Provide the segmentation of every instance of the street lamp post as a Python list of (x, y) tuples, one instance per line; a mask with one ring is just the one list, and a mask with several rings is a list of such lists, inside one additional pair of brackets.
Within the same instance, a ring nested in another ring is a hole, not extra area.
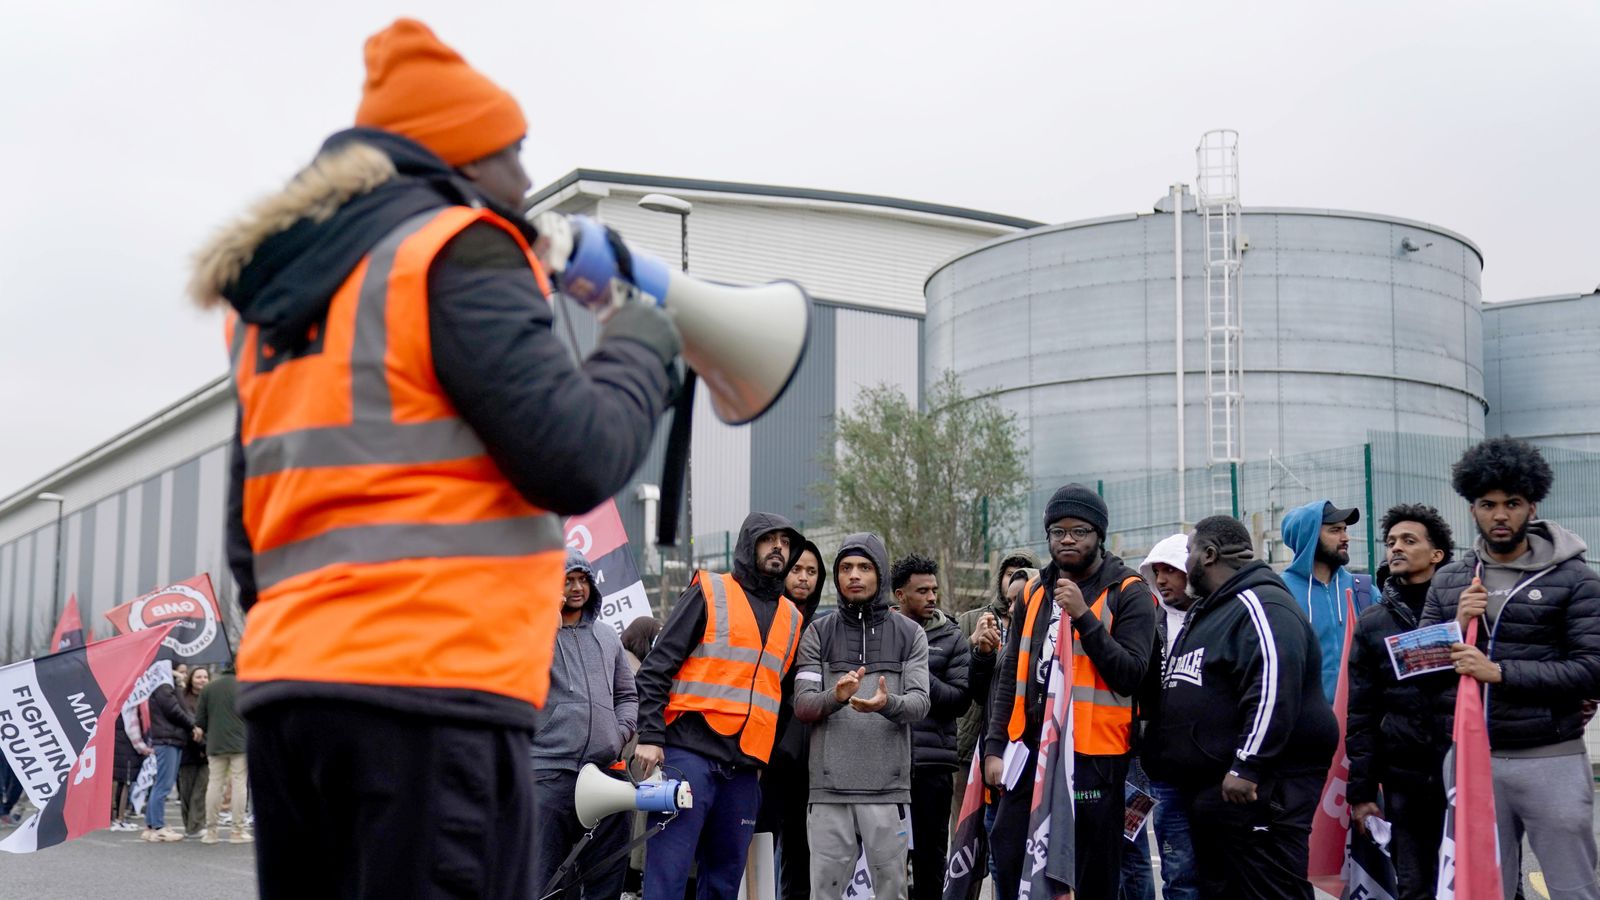
[(59, 493), (49, 492), (41, 492), (36, 499), (43, 502), (53, 502), (57, 505), (55, 566), (52, 602), (52, 623), (60, 621), (62, 597), (61, 599), (64, 537), (63, 519), (65, 497)]
[[(657, 193), (651, 193), (640, 198), (637, 205), (646, 210), (678, 216), (680, 221), (680, 244), (681, 270), (686, 274), (689, 270), (687, 239), (687, 220), (693, 209), (692, 203), (675, 196)], [(686, 449), (685, 458), (684, 488), (685, 524), (687, 535), (687, 549), (684, 555), (688, 567), (691, 571), (695, 563), (694, 551), (694, 528), (692, 492), (692, 451)], [(680, 404), (675, 416), (691, 417), (693, 413), (692, 401)], [(685, 386), (686, 398), (692, 389), (693, 372), (686, 376)], [(662, 569), (662, 584), (666, 583), (665, 564)]]

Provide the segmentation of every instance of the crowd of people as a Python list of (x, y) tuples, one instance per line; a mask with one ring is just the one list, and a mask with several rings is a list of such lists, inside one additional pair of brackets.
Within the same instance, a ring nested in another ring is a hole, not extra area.
[[(545, 885), (583, 834), (572, 809), (575, 770), (586, 761), (646, 777), (659, 768), (694, 785), (695, 804), (670, 820), (643, 855), (643, 897), (684, 897), (693, 877), (699, 897), (735, 897), (755, 832), (773, 833), (779, 898), (841, 898), (863, 859), (875, 897), (943, 898), (952, 820), (972, 754), (982, 754), (989, 873), (995, 898), (1018, 897), (1050, 664), (1067, 640), (1072, 700), (1076, 898), (1154, 900), (1154, 870), (1147, 833), (1125, 838), (1127, 785), (1148, 793), (1164, 898), (1311, 897), (1308, 842), (1340, 734), (1332, 703), (1344, 665), (1348, 668), (1348, 800), (1354, 828), (1385, 820), (1402, 900), (1435, 897), (1446, 806), (1443, 774), (1459, 677), (1485, 685), (1506, 898), (1518, 895), (1522, 837), (1528, 837), (1553, 897), (1598, 897), (1590, 765), (1581, 734), (1600, 691), (1600, 581), (1578, 536), (1536, 513), (1551, 484), (1551, 469), (1529, 444), (1497, 438), (1472, 447), (1455, 467), (1453, 481), (1479, 531), (1461, 550), (1440, 511), (1404, 503), (1383, 512), (1378, 530), (1387, 554), (1375, 577), (1348, 571), (1350, 530), (1363, 512), (1318, 499), (1284, 515), (1280, 535), (1294, 559), (1281, 573), (1256, 556), (1256, 540), (1239, 520), (1217, 515), (1155, 544), (1135, 570), (1108, 550), (1111, 511), (1095, 491), (1073, 483), (1054, 493), (1042, 518), (1050, 555), (1042, 564), (1024, 551), (1003, 556), (988, 599), (955, 618), (941, 606), (938, 564), (914, 552), (894, 560), (875, 534), (848, 535), (831, 561), (779, 516), (755, 512), (743, 523), (730, 574), (699, 572), (664, 624), (639, 619), (631, 651), (594, 618), (598, 594), (587, 561), (569, 551), (563, 623), (548, 702), (535, 729), (539, 842), (534, 882)], [(611, 897), (637, 889), (618, 850), (637, 832), (622, 813), (598, 828), (563, 887), (574, 896)], [(1477, 641), (1452, 646), (1452, 670), (1399, 678), (1384, 639), (1428, 624), (1484, 619)], [(819, 611), (822, 573), (830, 573), (838, 607)]]
[[(729, 573), (698, 572), (654, 635), (649, 621), (619, 636), (597, 621), (598, 586), (590, 562), (566, 552), (559, 517), (584, 514), (621, 490), (649, 453), (657, 420), (679, 394), (683, 342), (671, 314), (649, 302), (610, 305), (593, 351), (579, 363), (551, 330), (553, 283), (592, 298), (635, 277), (621, 236), (593, 223), (539, 230), (521, 214), (531, 183), (519, 155), (529, 125), (518, 102), (415, 20), (401, 19), (368, 39), (358, 112), (283, 189), (246, 211), (198, 252), (191, 293), (203, 309), (224, 309), (238, 415), (230, 460), (226, 549), (247, 625), (240, 644), (238, 708), (247, 721), (261, 896), (545, 896), (545, 887), (604, 899), (638, 886), (649, 900), (735, 897), (757, 829), (774, 834), (780, 895), (837, 900), (864, 865), (877, 897), (940, 897), (955, 794), (978, 756), (989, 848), (982, 863), (1000, 900), (1020, 895), (1048, 683), (1057, 660), (1072, 701), (1074, 892), (1086, 900), (1150, 897), (1149, 846), (1124, 839), (1127, 784), (1148, 784), (1165, 897), (1308, 897), (1308, 833), (1340, 732), (1330, 703), (1349, 647), (1351, 791), (1358, 828), (1391, 820), (1404, 897), (1427, 896), (1440, 825), (1439, 749), (1449, 745), (1454, 675), (1390, 681), (1375, 647), (1383, 634), (1421, 624), (1483, 620), (1475, 642), (1452, 647), (1454, 674), (1485, 687), (1507, 898), (1515, 895), (1518, 851), (1526, 833), (1554, 896), (1597, 899), (1590, 774), (1582, 742), (1586, 702), (1600, 694), (1600, 577), (1585, 563), (1582, 540), (1535, 514), (1552, 477), (1533, 447), (1510, 440), (1484, 441), (1458, 462), (1453, 483), (1478, 525), (1471, 547), (1454, 548), (1435, 511), (1403, 505), (1384, 514), (1388, 575), (1373, 580), (1347, 572), (1349, 530), (1362, 511), (1319, 500), (1285, 515), (1281, 534), (1295, 559), (1281, 575), (1256, 555), (1256, 538), (1234, 518), (1209, 517), (1157, 544), (1135, 570), (1110, 551), (1112, 513), (1093, 489), (1062, 486), (1036, 523), (1046, 556), (1007, 555), (987, 602), (951, 621), (927, 547), (886, 547), (875, 534), (848, 535), (831, 560), (779, 515), (756, 511), (743, 522)], [(642, 779), (661, 772), (692, 784), (693, 807), (640, 824), (619, 813), (566, 865), (584, 834), (572, 797), (583, 763)], [(190, 714), (167, 699), (161, 785), (179, 781)], [(559, 620), (538, 602), (562, 583)], [(838, 595), (835, 610), (818, 609), (824, 578)], [(627, 845), (648, 834), (641, 860)]]

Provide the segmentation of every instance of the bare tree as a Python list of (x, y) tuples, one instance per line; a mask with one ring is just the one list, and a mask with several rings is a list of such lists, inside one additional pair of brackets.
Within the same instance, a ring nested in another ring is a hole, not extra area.
[(994, 399), (966, 397), (956, 374), (948, 372), (928, 390), (926, 409), (916, 409), (898, 387), (882, 385), (864, 391), (853, 410), (839, 414), (831, 445), (836, 451), (823, 460), (828, 477), (817, 487), (836, 523), (845, 531), (873, 531), (882, 537), (892, 557), (916, 551), (939, 561), (949, 609), (967, 605), (953, 603), (958, 590), (986, 587), (986, 554), (1004, 545), (1008, 535), (1003, 523), (1014, 521), (1027, 491), (1026, 453), (1015, 415), (1004, 411)]

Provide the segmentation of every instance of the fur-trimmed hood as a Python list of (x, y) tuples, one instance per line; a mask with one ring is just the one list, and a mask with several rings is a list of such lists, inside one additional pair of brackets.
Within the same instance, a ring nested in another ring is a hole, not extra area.
[[(472, 184), (419, 144), (389, 132), (357, 127), (330, 136), (314, 159), (280, 191), (265, 198), (222, 229), (198, 251), (188, 293), (206, 309), (227, 301), (247, 323), (261, 326), (266, 342), (276, 347), (297, 346), (311, 326), (322, 319), (334, 293), (365, 256), (392, 229), (415, 214), (449, 205), (491, 206)], [(512, 222), (522, 224), (516, 212), (496, 209)]]

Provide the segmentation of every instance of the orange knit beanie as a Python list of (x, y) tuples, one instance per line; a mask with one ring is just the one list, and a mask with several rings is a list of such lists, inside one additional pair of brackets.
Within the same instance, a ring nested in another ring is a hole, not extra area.
[(441, 42), (425, 24), (403, 17), (368, 39), (365, 46), (366, 78), (354, 124), (393, 132), (417, 141), (454, 167), (497, 153), (524, 137), (528, 128), (521, 109), (512, 96), (470, 66), (459, 54)]

